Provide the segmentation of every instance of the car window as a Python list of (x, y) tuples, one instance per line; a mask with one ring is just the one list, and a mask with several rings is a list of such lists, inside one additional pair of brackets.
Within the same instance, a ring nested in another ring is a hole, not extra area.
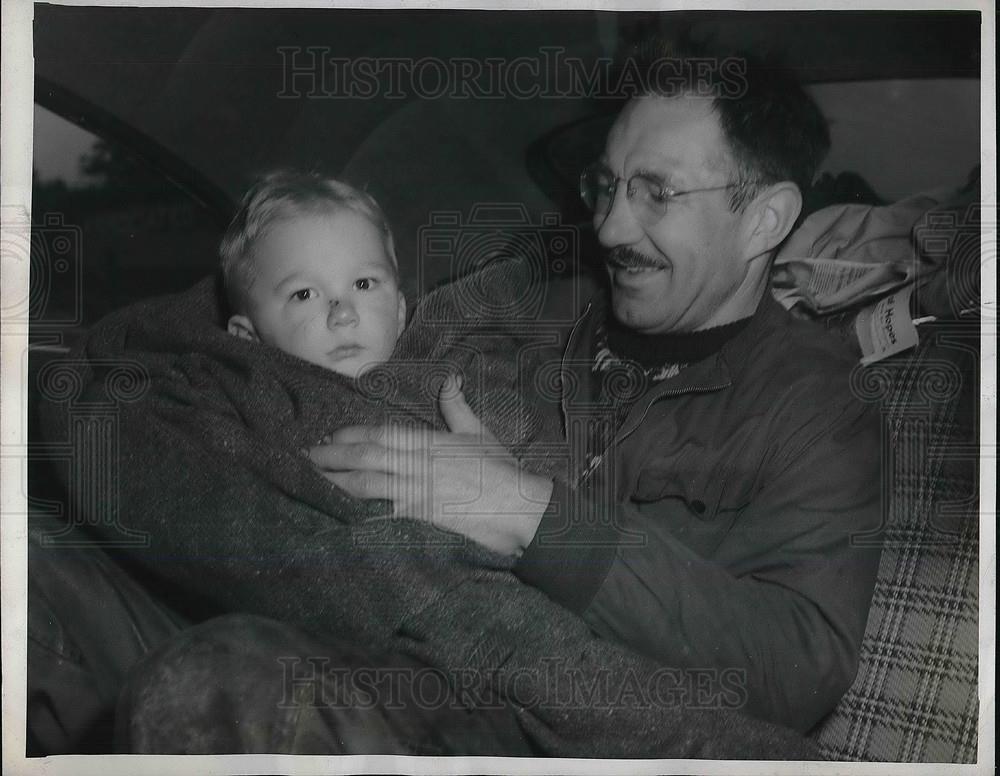
[(36, 104), (32, 188), (31, 270), (29, 316), (34, 328), (88, 326), (109, 312), (144, 297), (182, 290), (215, 269), (217, 244), (224, 228), (224, 217), (175, 184), (168, 175), (112, 137), (102, 137)]

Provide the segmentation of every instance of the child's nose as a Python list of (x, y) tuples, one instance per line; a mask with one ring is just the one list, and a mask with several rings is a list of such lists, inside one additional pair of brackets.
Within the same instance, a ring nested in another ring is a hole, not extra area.
[(357, 312), (355, 307), (349, 299), (331, 299), (329, 304), (328, 321), (328, 325), (332, 326), (349, 325), (357, 322)]

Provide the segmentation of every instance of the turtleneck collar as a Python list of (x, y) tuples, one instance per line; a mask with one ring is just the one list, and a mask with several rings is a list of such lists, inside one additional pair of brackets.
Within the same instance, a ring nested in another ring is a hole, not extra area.
[(727, 324), (693, 332), (652, 334), (636, 333), (613, 318), (609, 313), (604, 325), (607, 335), (607, 345), (611, 352), (619, 358), (635, 361), (645, 369), (657, 368), (666, 364), (691, 364), (702, 360), (718, 352), (724, 344), (742, 330), (751, 321), (752, 315)]

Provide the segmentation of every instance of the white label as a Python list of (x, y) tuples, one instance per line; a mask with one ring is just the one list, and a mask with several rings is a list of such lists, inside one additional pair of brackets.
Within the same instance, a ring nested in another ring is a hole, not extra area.
[(909, 312), (909, 301), (914, 286), (908, 286), (861, 310), (856, 319), (855, 326), (858, 339), (863, 355), (861, 363), (867, 365), (904, 351), (917, 345), (920, 339)]

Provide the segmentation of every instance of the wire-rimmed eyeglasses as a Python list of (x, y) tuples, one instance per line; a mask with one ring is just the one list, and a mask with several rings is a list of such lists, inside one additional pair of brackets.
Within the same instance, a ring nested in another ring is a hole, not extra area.
[(645, 226), (653, 226), (665, 216), (671, 199), (688, 194), (730, 189), (738, 185), (733, 183), (727, 185), (677, 191), (666, 185), (663, 180), (646, 173), (637, 173), (626, 179), (616, 175), (600, 162), (589, 165), (582, 173), (580, 179), (580, 195), (586, 206), (596, 214), (606, 218), (614, 200), (619, 182), (626, 181), (626, 197), (637, 220)]

